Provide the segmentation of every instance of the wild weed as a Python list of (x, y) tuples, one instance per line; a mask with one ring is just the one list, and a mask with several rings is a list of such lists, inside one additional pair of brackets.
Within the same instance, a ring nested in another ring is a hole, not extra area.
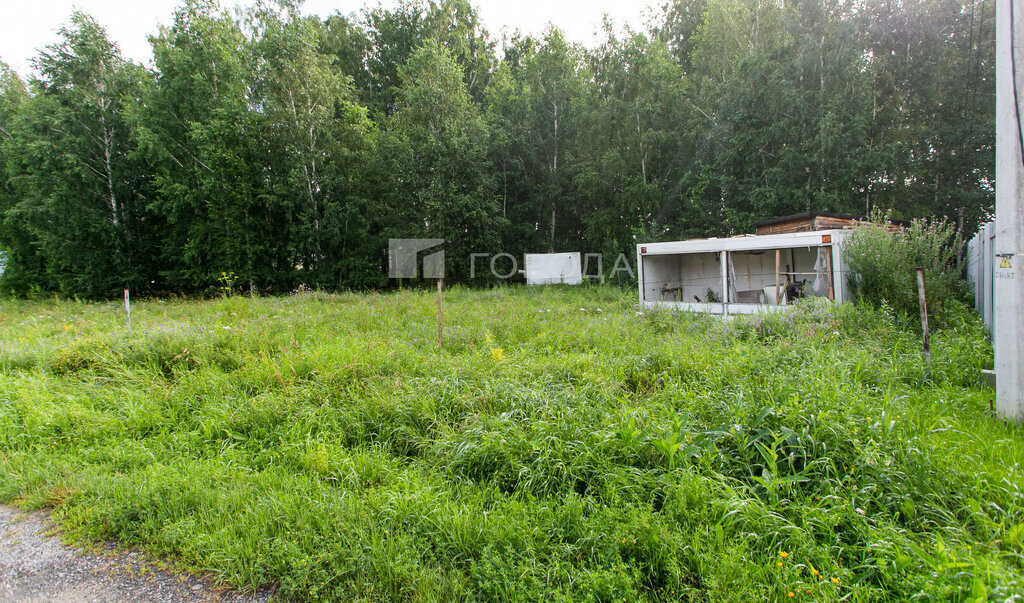
[(278, 298), (229, 297), (206, 301), (142, 301), (133, 307), (133, 333), (127, 333), (114, 305), (12, 301), (0, 317), (0, 498), (29, 507), (52, 506), (71, 533), (87, 539), (113, 538), (176, 558), (243, 588), (274, 584), (282, 596), (307, 600), (789, 600), (806, 600), (1007, 599), (1024, 590), (1024, 429), (989, 416), (990, 391), (977, 383), (979, 371), (991, 366), (991, 348), (975, 316), (949, 305), (933, 337), (933, 366), (926, 374), (914, 329), (884, 307), (799, 303), (792, 313), (721, 320), (705, 316), (638, 311), (630, 294), (606, 287), (446, 289), (446, 345), (438, 347), (433, 293), (411, 290), (385, 295), (304, 293)]

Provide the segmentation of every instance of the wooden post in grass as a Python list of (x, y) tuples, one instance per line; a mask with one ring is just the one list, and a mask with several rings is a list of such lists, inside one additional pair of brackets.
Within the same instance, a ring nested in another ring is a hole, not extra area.
[(926, 298), (923, 271), (923, 267), (918, 267), (916, 271), (919, 297), (921, 322), (923, 331), (923, 349), (927, 369), (930, 373), (931, 359)]
[(443, 279), (439, 278), (437, 280), (437, 308), (438, 330), (438, 345), (443, 347), (443, 333), (442, 310), (442, 293)]
[(781, 249), (775, 249), (775, 298), (774, 305), (779, 305), (780, 301), (779, 292), (780, 287), (781, 255)]
[(130, 296), (129, 289), (125, 287), (124, 292), (124, 310), (127, 328), (131, 332), (131, 325), (130, 302)]

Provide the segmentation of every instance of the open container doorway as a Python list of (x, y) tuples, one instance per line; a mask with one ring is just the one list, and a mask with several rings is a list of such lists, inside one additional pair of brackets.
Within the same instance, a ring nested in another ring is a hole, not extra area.
[(782, 310), (801, 297), (821, 297), (840, 302), (847, 300), (849, 294), (841, 248), (847, 230), (826, 230), (770, 235), (747, 235), (735, 237), (641, 244), (637, 246), (637, 258), (640, 304), (647, 307), (659, 306), (720, 314)]

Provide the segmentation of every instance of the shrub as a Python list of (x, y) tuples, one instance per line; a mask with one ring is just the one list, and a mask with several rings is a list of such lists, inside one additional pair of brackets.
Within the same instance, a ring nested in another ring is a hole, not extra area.
[(958, 239), (953, 225), (942, 218), (930, 220), (914, 219), (909, 226), (902, 228), (893, 227), (888, 216), (876, 210), (871, 214), (871, 221), (856, 229), (844, 244), (844, 257), (850, 272), (850, 286), (856, 296), (877, 307), (887, 305), (897, 313), (910, 316), (916, 315), (919, 307), (916, 278), (916, 267), (923, 267), (926, 293), (930, 309), (941, 310), (947, 301), (966, 298), (967, 289), (956, 268), (956, 260)]

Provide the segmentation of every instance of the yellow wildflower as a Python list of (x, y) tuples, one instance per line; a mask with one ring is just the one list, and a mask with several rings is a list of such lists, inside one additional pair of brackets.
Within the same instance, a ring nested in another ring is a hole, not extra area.
[(495, 362), (500, 362), (503, 358), (503, 350), (500, 348), (491, 348), (490, 350), (492, 359)]

